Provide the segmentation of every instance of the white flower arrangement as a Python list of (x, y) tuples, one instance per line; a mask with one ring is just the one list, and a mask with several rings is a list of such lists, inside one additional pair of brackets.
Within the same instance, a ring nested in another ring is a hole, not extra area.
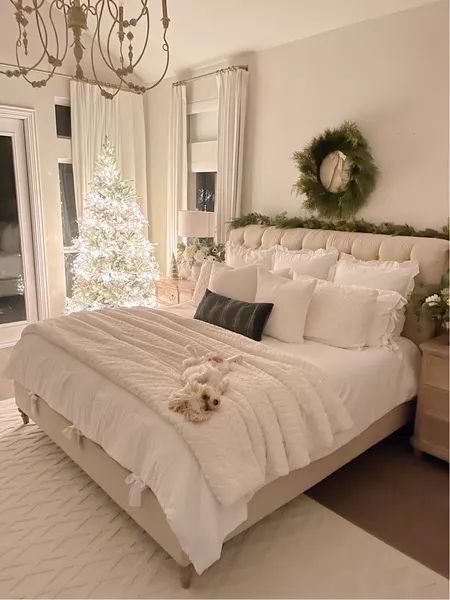
[(438, 294), (433, 294), (425, 299), (425, 303), (430, 307), (439, 306), (442, 300), (441, 296)]
[(196, 263), (200, 263), (207, 259), (216, 260), (223, 263), (225, 256), (225, 248), (223, 244), (216, 244), (212, 242), (197, 239), (189, 244), (179, 243), (177, 257), (179, 264), (187, 263), (191, 266)]
[(449, 311), (450, 301), (449, 274), (447, 273), (442, 277), (441, 284), (425, 286), (417, 291), (413, 297), (413, 303), (418, 320), (423, 315), (427, 315), (439, 325), (439, 329), (444, 331), (449, 329)]

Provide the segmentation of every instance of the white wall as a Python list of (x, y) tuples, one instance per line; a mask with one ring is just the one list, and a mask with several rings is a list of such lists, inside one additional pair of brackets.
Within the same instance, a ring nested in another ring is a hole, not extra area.
[(388, 220), (420, 227), (440, 227), (448, 221), (448, 1), (443, 1), (344, 28), (255, 54), (250, 69), (250, 81), (243, 182), (243, 212), (256, 211), (271, 215), (286, 210), (292, 215), (301, 214), (301, 199), (291, 192), (298, 173), (291, 159), (292, 153), (305, 147), (313, 137), (328, 127), (338, 126), (346, 119), (356, 120), (370, 144), (381, 174), (376, 190), (358, 216), (377, 222)]
[[(301, 198), (291, 191), (298, 174), (291, 158), (293, 152), (304, 147), (326, 128), (340, 125), (346, 119), (356, 120), (368, 140), (381, 173), (377, 187), (366, 207), (356, 215), (375, 222), (390, 220), (419, 227), (440, 227), (448, 221), (448, 1), (441, 0), (435, 3), (347, 27), (226, 62), (248, 65), (250, 72), (243, 183), (243, 212), (257, 211), (272, 215), (286, 210), (290, 215), (302, 215)], [(170, 81), (147, 95), (147, 143), (150, 154), (148, 165), (150, 216), (153, 240), (160, 244), (159, 256), (161, 264), (165, 264), (168, 114), (170, 95)], [(200, 101), (214, 96), (215, 78), (206, 78), (188, 86), (188, 100)]]

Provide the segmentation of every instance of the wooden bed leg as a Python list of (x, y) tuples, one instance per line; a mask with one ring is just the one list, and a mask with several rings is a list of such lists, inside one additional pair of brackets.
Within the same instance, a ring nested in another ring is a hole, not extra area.
[(19, 408), (18, 409), (18, 410), (21, 416), (22, 420), (25, 425), (29, 423), (29, 418), (27, 414)]
[(188, 566), (184, 567), (179, 566), (179, 577), (181, 585), (183, 589), (187, 589), (190, 587), (192, 579), (193, 571), (193, 566), (194, 565), (190, 564)]

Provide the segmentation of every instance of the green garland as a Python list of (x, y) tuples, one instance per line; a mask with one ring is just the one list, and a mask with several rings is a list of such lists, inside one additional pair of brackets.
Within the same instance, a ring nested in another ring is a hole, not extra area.
[[(345, 121), (341, 127), (334, 129), (328, 129), (321, 135), (314, 138), (310, 144), (302, 151), (295, 152), (292, 157), (301, 174), (293, 187), (298, 193), (307, 195), (303, 205), (309, 210), (317, 211), (323, 217), (348, 217), (356, 213), (366, 202), (368, 197), (375, 187), (378, 170), (374, 162), (367, 142), (354, 122)], [(332, 192), (326, 189), (320, 180), (320, 167), (322, 162), (329, 153), (340, 150), (347, 156), (351, 165), (349, 182), (342, 191)]]
[(320, 229), (367, 233), (371, 233), (398, 236), (410, 236), (434, 238), (449, 239), (449, 229), (448, 225), (444, 226), (439, 230), (429, 228), (422, 230), (417, 230), (409, 225), (398, 225), (390, 222), (386, 222), (379, 224), (373, 224), (362, 219), (345, 221), (345, 220), (330, 221), (322, 220), (315, 218), (287, 217), (286, 213), (282, 213), (272, 217), (253, 212), (238, 218), (233, 219), (230, 223), (230, 227), (233, 229), (255, 224), (266, 226), (273, 226), (279, 228), (299, 228)]

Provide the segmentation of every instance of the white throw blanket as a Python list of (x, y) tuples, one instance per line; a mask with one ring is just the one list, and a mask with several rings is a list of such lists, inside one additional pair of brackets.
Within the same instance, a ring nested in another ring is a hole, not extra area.
[[(310, 463), (310, 455), (332, 445), (336, 433), (351, 427), (352, 422), (341, 400), (328, 386), (323, 373), (300, 358), (278, 352), (241, 336), (206, 323), (155, 310), (136, 308), (77, 313), (29, 325), (22, 334), (37, 334), (70, 354), (139, 398), (174, 427), (194, 454), (207, 481), (219, 502), (226, 506), (251, 495), (267, 482)], [(201, 353), (214, 352), (227, 358), (240, 353), (243, 357), (242, 364), (235, 364), (227, 377), (230, 383), (219, 410), (207, 421), (200, 424), (188, 422), (180, 415), (168, 409), (168, 398), (179, 387), (182, 362), (188, 355), (186, 347), (189, 343)]]

